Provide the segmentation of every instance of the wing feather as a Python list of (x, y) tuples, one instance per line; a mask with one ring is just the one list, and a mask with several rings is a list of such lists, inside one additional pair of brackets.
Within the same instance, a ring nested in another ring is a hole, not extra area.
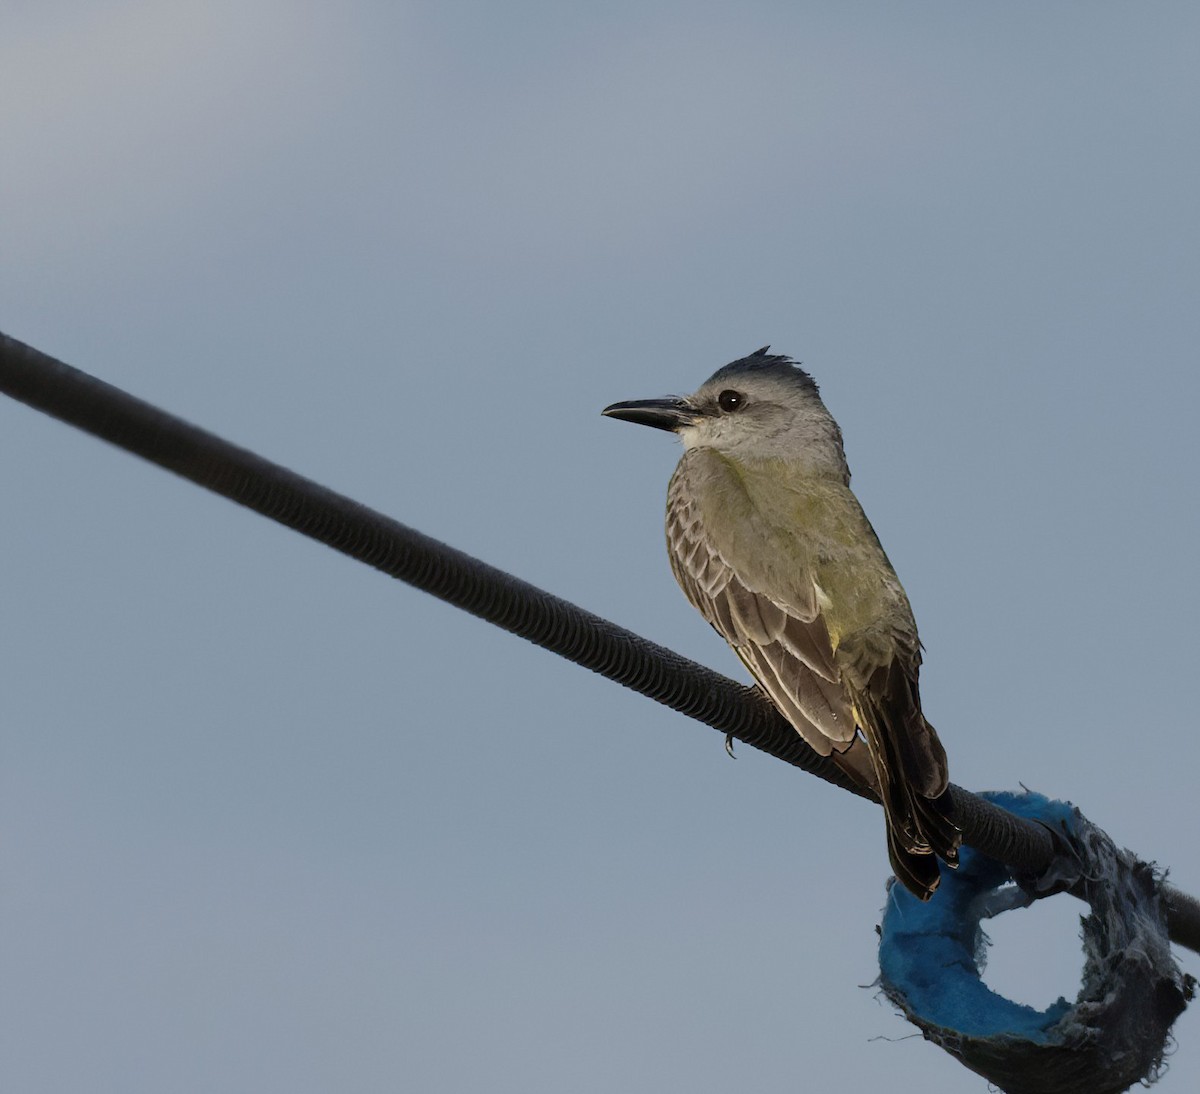
[(789, 604), (750, 588), (718, 552), (683, 492), (673, 490), (668, 507), (667, 536), (672, 568), (688, 599), (732, 646), (765, 691), (810, 746), (823, 755), (844, 750), (855, 738), (856, 726), (843, 686), (828, 631), (816, 605), (815, 585), (809, 603)]
[(669, 488), (666, 527), (671, 568), (689, 600), (732, 647), (780, 712), (816, 752), (833, 758), (847, 773), (876, 792), (885, 809), (890, 857), (898, 878), (924, 900), (938, 885), (938, 857), (954, 866), (960, 837), (937, 800), (947, 785), (945, 752), (922, 714), (917, 688), (921, 652), (912, 618), (889, 631), (876, 626), (841, 635), (835, 652), (815, 582), (796, 543), (785, 543), (753, 506), (741, 503), (736, 477), (711, 478), (708, 486), (727, 487), (720, 501), (729, 506), (721, 540), (733, 551), (755, 549), (744, 574), (734, 570), (704, 526), (686, 483), (687, 454)]

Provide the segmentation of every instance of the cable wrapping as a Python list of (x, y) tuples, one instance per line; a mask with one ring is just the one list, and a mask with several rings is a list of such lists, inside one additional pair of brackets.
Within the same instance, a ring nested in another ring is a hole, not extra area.
[[(1160, 874), (1129, 852), (1117, 849), (1109, 837), (1070, 805), (1028, 793), (988, 795), (995, 805), (1042, 823), (1060, 849), (1047, 874), (1023, 876), (973, 850), (965, 848), (959, 871), (945, 870), (936, 900), (924, 905), (896, 883), (891, 886), (881, 928), (879, 956), (883, 991), (927, 1037), (1007, 1094), (1115, 1094), (1158, 1076), (1172, 1025), (1194, 994), (1195, 979), (1182, 973), (1170, 950)], [(1042, 1011), (1003, 998), (982, 983), (987, 943), (980, 921), (1065, 890), (1075, 892), (1088, 902), (1092, 912), (1083, 920), (1084, 974), (1074, 1004), (1062, 998)]]

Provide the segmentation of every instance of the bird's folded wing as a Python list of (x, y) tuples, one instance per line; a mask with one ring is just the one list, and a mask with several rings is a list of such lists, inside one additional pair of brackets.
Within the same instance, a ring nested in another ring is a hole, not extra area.
[(686, 499), (674, 496), (668, 509), (667, 538), (673, 572), (690, 601), (731, 645), (768, 695), (810, 746), (823, 755), (842, 750), (855, 739), (856, 725), (846, 699), (830, 638), (818, 605), (815, 584), (795, 581), (783, 597), (751, 589), (720, 553)]

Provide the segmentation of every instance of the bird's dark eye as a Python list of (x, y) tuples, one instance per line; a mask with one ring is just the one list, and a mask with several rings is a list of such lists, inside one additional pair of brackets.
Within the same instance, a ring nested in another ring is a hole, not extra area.
[(745, 404), (745, 398), (741, 393), (731, 389), (727, 389), (720, 393), (717, 400), (720, 409), (725, 412), (733, 412), (738, 410)]

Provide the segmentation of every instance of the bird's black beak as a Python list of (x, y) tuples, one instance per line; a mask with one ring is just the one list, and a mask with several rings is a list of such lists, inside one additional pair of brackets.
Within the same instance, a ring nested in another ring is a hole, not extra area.
[(602, 415), (665, 430), (674, 431), (695, 423), (700, 416), (697, 411), (684, 400), (676, 397), (668, 397), (659, 399), (637, 400), (614, 403), (603, 410)]

